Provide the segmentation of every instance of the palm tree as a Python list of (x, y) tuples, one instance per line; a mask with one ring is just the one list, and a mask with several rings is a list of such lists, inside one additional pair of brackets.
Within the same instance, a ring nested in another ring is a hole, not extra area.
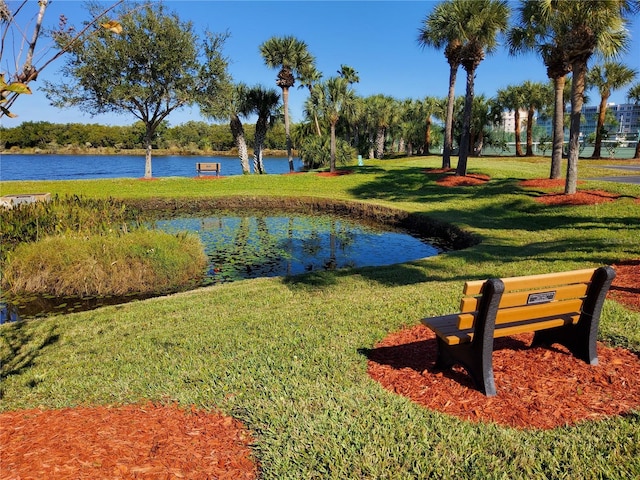
[(460, 60), (463, 38), (465, 37), (463, 23), (459, 21), (463, 5), (467, 0), (453, 0), (438, 4), (425, 19), (419, 32), (418, 44), (424, 47), (432, 47), (438, 49), (444, 48), (444, 54), (449, 65), (449, 85), (445, 118), (445, 123), (442, 168), (451, 168), (450, 160), (453, 142), (453, 113), (455, 101), (455, 86)]
[(375, 147), (375, 158), (381, 159), (383, 157), (386, 138), (390, 128), (394, 124), (397, 117), (397, 101), (392, 97), (380, 94), (369, 97), (369, 104), (371, 119), (374, 123), (375, 133), (375, 139), (374, 143)]
[(499, 32), (506, 31), (509, 14), (509, 8), (507, 2), (503, 0), (476, 0), (472, 1), (463, 1), (460, 19), (464, 21), (464, 42), (460, 54), (460, 61), (467, 74), (466, 85), (465, 103), (463, 117), (463, 124), (458, 163), (455, 175), (462, 176), (466, 175), (468, 154), (470, 150), (470, 135), (474, 90), (474, 82), (477, 68), (485, 57), (485, 53), (492, 53), (497, 48), (497, 36)]
[(430, 148), (432, 141), (432, 117), (436, 115), (441, 106), (437, 98), (426, 96), (420, 103), (420, 110), (424, 118), (425, 125), (424, 138), (424, 144), (422, 148), (422, 155), (430, 155)]
[(539, 111), (545, 107), (550, 101), (550, 96), (553, 94), (549, 90), (546, 85), (538, 82), (525, 81), (522, 86), (527, 112), (526, 143), (526, 156), (533, 156), (533, 137), (534, 115), (536, 111)]
[(553, 133), (552, 138), (553, 145), (552, 150), (550, 179), (560, 178), (564, 136), (564, 92), (567, 75), (571, 72), (571, 65), (559, 36), (554, 33), (555, 26), (549, 25), (548, 8), (548, 2), (539, 0), (525, 0), (520, 3), (519, 9), (519, 24), (511, 29), (507, 34), (507, 41), (511, 54), (534, 50), (540, 54), (547, 69), (547, 76), (553, 81), (554, 89), (554, 110), (552, 124)]
[(342, 64), (340, 69), (337, 73), (350, 84), (357, 83), (361, 80), (360, 79), (357, 71), (351, 67), (347, 65)]
[(542, 4), (542, 12), (539, 28), (551, 32), (556, 44), (562, 45), (566, 59), (571, 65), (572, 79), (569, 148), (565, 189), (565, 194), (575, 194), (577, 190), (580, 125), (587, 73), (587, 63), (595, 53), (604, 58), (613, 58), (624, 50), (629, 40), (629, 35), (626, 27), (630, 16), (640, 8), (640, 3), (636, 0), (599, 0), (559, 1), (539, 0)]
[(244, 128), (242, 122), (241, 117), (246, 117), (252, 111), (247, 101), (248, 87), (242, 82), (231, 87), (225, 98), (228, 98), (226, 110), (220, 110), (216, 108), (211, 108), (209, 102), (201, 102), (200, 109), (204, 116), (219, 120), (229, 120), (230, 129), (237, 149), (243, 174), (250, 174), (250, 168), (248, 158), (248, 151), (246, 143)]
[(514, 126), (515, 146), (516, 156), (523, 156), (521, 141), (521, 125), (520, 112), (525, 103), (523, 88), (520, 86), (515, 86), (511, 85), (503, 89), (497, 90), (496, 102), (504, 109), (514, 112)]
[(596, 129), (596, 134), (592, 158), (601, 158), (601, 146), (608, 100), (613, 90), (619, 89), (631, 83), (637, 75), (637, 71), (621, 63), (609, 61), (601, 65), (596, 65), (590, 70), (587, 76), (587, 84), (598, 89), (601, 97)]
[[(300, 82), (300, 88), (306, 87), (309, 91), (311, 98), (313, 95), (312, 90), (314, 85), (321, 81), (322, 77), (322, 73), (318, 71), (313, 63), (305, 64), (299, 71), (297, 80)], [(313, 117), (317, 135), (321, 137), (321, 132), (317, 114), (312, 108), (309, 112)], [(313, 98), (310, 99), (313, 103)]]
[(274, 68), (279, 69), (278, 77), (275, 84), (282, 89), (282, 97), (284, 109), (285, 131), (286, 135), (287, 151), (290, 171), (294, 172), (288, 105), (289, 90), (295, 83), (295, 78), (294, 74), (299, 72), (314, 63), (314, 58), (308, 51), (306, 43), (291, 36), (273, 37), (264, 42), (260, 47), (260, 51), (266, 65), (270, 68)]
[(349, 83), (345, 77), (331, 77), (321, 86), (324, 92), (322, 109), (330, 125), (330, 171), (335, 173), (336, 167), (336, 126), (341, 116), (353, 109), (355, 96), (353, 90), (349, 88)]
[(250, 89), (246, 95), (248, 107), (250, 108), (251, 112), (257, 114), (254, 141), (254, 172), (261, 174), (265, 173), (263, 158), (263, 151), (266, 134), (269, 128), (274, 122), (278, 116), (279, 102), (279, 95), (275, 89), (267, 89), (261, 86), (257, 86)]
[[(627, 100), (635, 103), (636, 105), (640, 103), (640, 83), (636, 83), (631, 87), (627, 93)], [(634, 159), (640, 159), (640, 129), (638, 135), (634, 157)]]

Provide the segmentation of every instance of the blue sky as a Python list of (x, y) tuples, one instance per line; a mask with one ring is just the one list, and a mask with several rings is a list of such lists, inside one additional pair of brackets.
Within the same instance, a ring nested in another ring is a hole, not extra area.
[[(306, 42), (309, 50), (316, 58), (316, 65), (325, 78), (335, 75), (341, 64), (352, 66), (359, 74), (361, 83), (354, 85), (358, 95), (365, 96), (381, 93), (400, 99), (430, 96), (445, 97), (447, 92), (449, 69), (442, 51), (420, 47), (417, 42), (418, 32), (425, 18), (438, 1), (373, 1), (369, 0), (297, 1), (293, 0), (265, 1), (168, 0), (163, 3), (183, 19), (192, 21), (197, 32), (208, 29), (214, 32), (228, 31), (230, 35), (223, 52), (231, 61), (229, 69), (235, 81), (275, 87), (276, 71), (266, 67), (259, 52), (259, 45), (273, 36), (292, 35)], [(59, 71), (62, 64), (61, 60), (49, 66), (31, 86), (35, 94), (19, 98), (12, 111), (20, 116), (15, 119), (2, 118), (3, 127), (17, 126), (23, 121), (49, 121), (57, 123), (95, 123), (115, 125), (131, 125), (136, 119), (129, 114), (92, 116), (74, 109), (58, 109), (50, 106), (42, 90), (43, 79), (56, 82), (64, 81)], [(492, 97), (498, 89), (528, 81), (548, 82), (543, 64), (534, 54), (513, 58), (501, 45), (496, 52), (485, 59), (478, 68), (475, 86), (476, 93)], [(44, 24), (50, 27), (56, 26), (61, 12), (77, 27), (87, 18), (83, 1), (69, 0), (50, 0)], [(621, 60), (640, 72), (640, 18), (636, 17), (631, 26), (631, 49)], [(302, 121), (302, 105), (306, 97), (306, 90), (294, 88), (290, 95), (292, 121)], [(191, 120), (202, 120), (197, 107), (175, 111), (167, 120), (172, 126)], [(464, 95), (465, 72), (460, 68), (456, 88), (456, 95)], [(626, 90), (613, 92), (610, 102), (625, 103)], [(599, 99), (597, 92), (592, 91), (590, 104), (596, 104)], [(45, 39), (39, 46), (43, 49), (50, 43)]]

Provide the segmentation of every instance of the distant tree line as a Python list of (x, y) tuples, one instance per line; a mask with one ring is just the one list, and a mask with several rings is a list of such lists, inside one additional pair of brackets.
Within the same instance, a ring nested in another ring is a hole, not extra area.
[[(19, 126), (11, 128), (0, 127), (0, 148), (7, 150), (14, 148), (25, 149), (38, 149), (54, 151), (63, 147), (86, 148), (108, 148), (116, 150), (137, 149), (145, 148), (145, 127), (141, 121), (128, 126), (110, 126), (95, 124), (59, 124), (48, 122), (24, 122)], [(187, 153), (231, 151), (236, 146), (228, 124), (211, 124), (201, 121), (191, 121), (172, 127), (162, 123), (153, 139), (153, 148), (176, 150)], [(271, 150), (283, 150), (287, 147), (283, 125), (278, 124), (268, 131), (265, 140), (265, 148)], [(248, 124), (245, 128), (245, 136), (252, 145), (256, 126)]]

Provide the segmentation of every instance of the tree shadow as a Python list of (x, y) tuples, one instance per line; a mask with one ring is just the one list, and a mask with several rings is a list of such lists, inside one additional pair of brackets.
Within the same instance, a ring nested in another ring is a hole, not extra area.
[(34, 330), (25, 328), (28, 322), (21, 321), (14, 323), (5, 325), (0, 332), (0, 342), (2, 342), (0, 361), (0, 379), (6, 378), (12, 375), (18, 374), (33, 365), (34, 361), (42, 350), (51, 345), (56, 344), (59, 340), (59, 334), (56, 333), (56, 327), (52, 326), (45, 332), (36, 338)]

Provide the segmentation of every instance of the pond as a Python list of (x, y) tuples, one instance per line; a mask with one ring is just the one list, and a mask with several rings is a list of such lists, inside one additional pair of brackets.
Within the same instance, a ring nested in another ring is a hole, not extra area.
[(225, 216), (212, 216), (204, 218), (194, 218), (186, 217), (157, 221), (155, 227), (169, 232), (188, 231), (197, 233), (201, 238), (210, 261), (207, 276), (207, 283), (217, 283), (249, 278), (294, 275), (320, 270), (333, 270), (337, 268), (388, 265), (431, 256), (438, 254), (440, 249), (429, 243), (401, 231), (392, 231), (387, 227), (383, 228), (325, 215), (308, 216), (297, 215), (231, 217)]
[[(252, 278), (297, 275), (309, 272), (335, 269), (390, 265), (433, 256), (444, 250), (435, 243), (415, 237), (404, 231), (374, 224), (355, 221), (332, 215), (308, 215), (293, 213), (267, 215), (253, 212), (244, 216), (234, 214), (195, 216), (186, 215), (175, 218), (154, 221), (148, 226), (173, 233), (188, 231), (199, 235), (209, 259), (203, 285), (222, 283)], [(134, 295), (129, 297), (73, 298), (44, 298), (40, 296), (28, 299), (12, 299), (12, 303), (0, 304), (0, 323), (42, 316), (52, 313), (64, 313), (91, 309), (106, 305), (122, 303), (143, 297)]]

